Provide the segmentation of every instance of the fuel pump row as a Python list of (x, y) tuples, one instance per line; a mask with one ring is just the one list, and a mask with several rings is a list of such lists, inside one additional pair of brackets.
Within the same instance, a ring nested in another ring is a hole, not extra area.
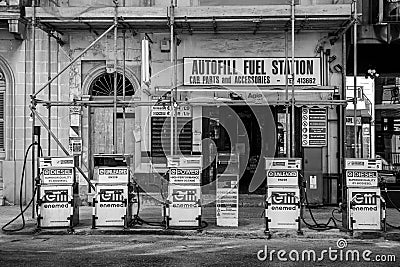
[[(162, 220), (158, 222), (148, 222), (140, 218), (140, 188), (135, 181), (134, 172), (131, 166), (132, 158), (126, 155), (106, 154), (98, 154), (93, 157), (94, 167), (93, 182), (95, 189), (92, 203), (92, 228), (105, 227), (119, 227), (126, 229), (146, 224), (165, 229), (191, 229), (200, 231), (208, 225), (204, 220), (202, 203), (201, 176), (203, 165), (202, 156), (167, 156), (168, 180), (168, 196), (164, 201), (161, 216)], [(266, 191), (264, 204), (265, 224), (264, 232), (269, 239), (273, 230), (294, 230), (303, 235), (302, 225), (306, 225), (309, 229), (321, 231), (340, 227), (336, 223), (336, 219), (331, 217), (327, 223), (317, 223), (308, 204), (306, 188), (302, 180), (302, 158), (265, 158)], [(76, 170), (78, 157), (39, 157), (38, 164), (40, 174), (36, 183), (37, 229), (48, 228), (66, 228), (72, 231), (79, 223), (79, 185)], [(379, 172), (382, 168), (381, 159), (363, 159), (349, 158), (344, 160), (344, 192), (342, 209), (343, 217), (342, 228), (351, 234), (355, 231), (386, 231), (386, 204), (379, 187)], [(217, 158), (218, 162), (215, 200), (216, 218), (216, 225), (224, 227), (239, 227), (239, 158), (237, 154), (220, 153)], [(304, 217), (304, 207), (309, 210), (313, 223), (308, 223)]]

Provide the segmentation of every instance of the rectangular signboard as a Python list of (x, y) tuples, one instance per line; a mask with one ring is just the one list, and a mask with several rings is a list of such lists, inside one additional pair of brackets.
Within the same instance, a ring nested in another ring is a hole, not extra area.
[(238, 187), (239, 175), (232, 175), (226, 174), (217, 176), (216, 191), (216, 211), (217, 225), (219, 226), (238, 227), (238, 216), (239, 194)]
[(199, 201), (201, 201), (201, 192), (200, 185), (196, 186), (192, 186), (186, 185), (185, 186), (170, 184), (168, 187), (168, 199), (171, 204), (169, 205), (170, 209), (170, 226), (198, 226), (198, 221), (197, 219), (199, 215)]
[(286, 188), (282, 187), (278, 188), (269, 187), (267, 190), (267, 200), (266, 200), (268, 204), (265, 212), (266, 216), (270, 220), (269, 224), (269, 228), (290, 229), (297, 229), (298, 225), (298, 221), (300, 214), (299, 202), (300, 192), (299, 188)]
[(378, 185), (378, 173), (377, 171), (365, 170), (346, 170), (346, 186), (349, 187), (377, 187)]
[(306, 108), (302, 108), (302, 147), (319, 147), (327, 145), (327, 112), (326, 108), (310, 108), (304, 107)]
[(175, 184), (200, 184), (201, 175), (201, 171), (200, 168), (170, 168), (169, 171), (169, 182)]
[(382, 170), (382, 160), (380, 159), (371, 159), (351, 158), (346, 158), (345, 161), (345, 169), (348, 170), (352, 170), (356, 169), (361, 170)]
[(202, 168), (202, 157), (201, 155), (197, 156), (196, 155), (192, 156), (167, 156), (167, 167), (171, 168), (172, 167), (191, 167)]
[[(186, 57), (184, 60), (184, 85), (199, 86), (209, 85), (232, 86), (285, 86), (286, 82), (286, 65), (288, 73), (291, 74), (291, 58), (285, 63), (285, 58), (281, 57), (271, 58), (214, 58)], [(304, 58), (295, 58), (294, 63), (294, 85), (299, 86), (317, 86), (321, 84), (320, 58), (314, 57), (306, 57)], [(288, 85), (292, 84), (292, 78), (288, 78)]]
[[(170, 117), (171, 115), (171, 106), (169, 105), (155, 105), (151, 107), (151, 116), (154, 117)], [(191, 117), (192, 115), (191, 107), (186, 105), (181, 105), (179, 106), (178, 107), (178, 117)]]
[(302, 159), (300, 158), (265, 158), (265, 169), (268, 170), (301, 170), (302, 164)]
[(39, 166), (40, 168), (51, 167), (75, 167), (74, 161), (74, 157), (40, 157), (39, 160)]
[(348, 203), (347, 203), (349, 215), (349, 220), (353, 219), (353, 230), (380, 230), (381, 228), (380, 189), (378, 188), (349, 188), (347, 192), (348, 192)]
[(97, 175), (97, 182), (100, 183), (120, 183), (127, 184), (129, 181), (129, 167), (96, 167), (95, 170), (95, 175)]
[(299, 185), (298, 178), (298, 171), (296, 170), (268, 170), (267, 173), (267, 186), (297, 186)]
[(74, 168), (58, 168), (50, 167), (48, 168), (42, 168), (42, 176), (41, 183), (44, 184), (73, 184), (74, 182), (74, 177), (75, 175)]

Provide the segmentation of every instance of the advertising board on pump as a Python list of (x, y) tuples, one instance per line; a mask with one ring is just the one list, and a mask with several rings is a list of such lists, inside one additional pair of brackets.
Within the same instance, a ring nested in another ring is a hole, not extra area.
[(348, 198), (349, 220), (353, 220), (353, 230), (381, 230), (381, 219), (380, 196), (380, 188), (348, 188)]
[(271, 187), (267, 189), (267, 196), (266, 203), (267, 201), (266, 216), (270, 220), (269, 224), (269, 228), (281, 228), (296, 229), (298, 226), (298, 221), (300, 214), (299, 202), (300, 192), (299, 188), (289, 188), (279, 187), (273, 188)]
[(127, 213), (128, 206), (126, 201), (128, 197), (128, 185), (108, 185), (96, 184), (96, 190), (97, 202), (95, 208), (97, 218), (96, 223), (97, 226), (124, 226), (124, 217)]
[(168, 199), (171, 204), (169, 205), (170, 209), (170, 226), (197, 226), (198, 222), (197, 218), (199, 214), (200, 203), (201, 199), (201, 192), (200, 185), (195, 185), (191, 186), (187, 185), (182, 186), (180, 185), (170, 184), (168, 187)]

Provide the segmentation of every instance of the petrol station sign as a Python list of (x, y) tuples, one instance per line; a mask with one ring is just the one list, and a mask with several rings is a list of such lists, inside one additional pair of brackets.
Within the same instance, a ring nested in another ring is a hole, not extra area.
[[(288, 68), (287, 73), (292, 73), (290, 69), (292, 65), (289, 58), (285, 63), (285, 58), (280, 57), (240, 58), (224, 58), (220, 57), (214, 58), (190, 57), (184, 57), (184, 71), (183, 84), (191, 86), (213, 85), (228, 86), (284, 86), (286, 83), (286, 65)], [(294, 59), (294, 68), (293, 72), (295, 75), (294, 86), (310, 86), (321, 85), (320, 57), (299, 57)], [(293, 78), (288, 78), (288, 83), (290, 86), (293, 82)]]

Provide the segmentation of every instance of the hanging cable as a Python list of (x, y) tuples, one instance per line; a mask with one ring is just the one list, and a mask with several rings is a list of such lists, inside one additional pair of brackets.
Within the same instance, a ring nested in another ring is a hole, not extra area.
[[(25, 208), (24, 209), (22, 204), (23, 190), (23, 185), (25, 173), (26, 165), (28, 154), (31, 148), (35, 145), (39, 145), (39, 147), (41, 154), (43, 153), (42, 149), (38, 143), (34, 142), (35, 143), (30, 144), (25, 154), (24, 159), (21, 177), (20, 183), (19, 202), (20, 213), (17, 216), (7, 223), (1, 228), (3, 232), (16, 232), (21, 230), (24, 229), (26, 224), (24, 214), (25, 212), (29, 207), (32, 203), (34, 199), (37, 192), (37, 187), (35, 187), (31, 200), (30, 200)], [(12, 229), (6, 229), (7, 225), (8, 226), (18, 219), (20, 216), (22, 219), (22, 223), (21, 227)]]
[[(384, 181), (384, 190), (387, 198), (392, 206), (399, 212), (400, 212), (400, 211), (399, 207), (397, 207), (390, 197), (388, 192), (387, 189), (386, 183)], [(387, 222), (387, 221), (386, 219), (386, 224), (390, 227), (396, 229), (400, 229), (400, 226), (396, 226), (391, 224)]]
[[(304, 198), (306, 202), (306, 206), (308, 210), (312, 220), (314, 224), (309, 223), (305, 220), (304, 216), (300, 216), (302, 220), (309, 229), (318, 231), (322, 231), (334, 229), (339, 229), (338, 224), (337, 226), (336, 220), (333, 214), (333, 212), (338, 209), (336, 209), (332, 211), (332, 215), (328, 220), (326, 223), (321, 223), (317, 222), (312, 211), (308, 200), (307, 193), (304, 187), (300, 187), (303, 189), (304, 194)], [(333, 225), (329, 225), (332, 221)]]
[[(138, 207), (137, 206), (137, 211), (129, 225), (129, 227), (131, 227), (137, 225), (141, 225), (145, 224), (151, 226), (155, 226), (165, 228), (166, 226), (166, 222), (164, 221), (159, 222), (157, 221), (148, 221), (143, 219), (139, 216), (140, 206), (140, 187), (135, 183), (137, 199)], [(200, 227), (196, 226), (197, 227), (184, 227), (168, 226), (168, 229), (175, 230), (197, 230), (202, 229), (208, 227), (208, 223), (206, 221), (202, 221)], [(166, 199), (163, 194), (163, 186), (161, 186), (160, 189), (160, 193), (164, 201), (163, 203), (165, 206), (166, 200)], [(167, 172), (164, 176), (165, 176), (169, 175), (168, 174)]]

